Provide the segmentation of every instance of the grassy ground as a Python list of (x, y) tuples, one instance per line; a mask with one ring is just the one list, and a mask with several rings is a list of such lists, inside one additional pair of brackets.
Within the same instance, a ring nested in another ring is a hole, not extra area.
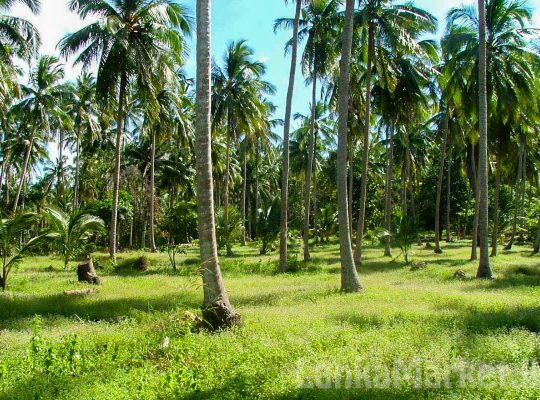
[[(313, 252), (314, 261), (295, 274), (275, 275), (277, 256), (260, 257), (255, 247), (236, 248), (236, 257), (223, 260), (223, 268), (231, 300), (245, 319), (244, 328), (214, 335), (191, 332), (184, 312), (197, 312), (201, 302), (200, 282), (196, 274), (196, 248), (181, 257), (181, 273), (173, 274), (168, 267), (167, 255), (147, 255), (151, 264), (148, 272), (98, 270), (104, 282), (98, 293), (82, 298), (63, 296), (63, 290), (84, 287), (76, 282), (75, 274), (62, 271), (60, 258), (30, 257), (12, 276), (9, 293), (0, 294), (0, 399), (234, 399), (252, 398), (269, 399), (354, 398), (407, 399), (411, 398), (472, 399), (483, 398), (540, 399), (540, 258), (529, 256), (526, 248), (517, 248), (494, 259), (496, 281), (453, 280), (454, 271), (461, 269), (473, 277), (476, 263), (467, 262), (469, 250), (465, 243), (452, 243), (438, 256), (429, 249), (415, 247), (413, 260), (427, 262), (427, 268), (413, 272), (401, 262), (383, 258), (381, 248), (369, 247), (360, 274), (366, 292), (347, 296), (339, 292), (339, 252), (336, 244), (318, 247)], [(136, 258), (139, 254), (122, 254), (124, 260)]]

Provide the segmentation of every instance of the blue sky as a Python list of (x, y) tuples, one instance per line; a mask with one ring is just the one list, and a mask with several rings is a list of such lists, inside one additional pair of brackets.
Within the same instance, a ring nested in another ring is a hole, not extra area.
[[(277, 93), (273, 100), (278, 106), (277, 117), (283, 117), (285, 99), (288, 81), (290, 61), (284, 54), (284, 44), (292, 33), (288, 32), (273, 33), (273, 21), (279, 17), (292, 17), (294, 12), (293, 4), (285, 5), (283, 0), (213, 0), (213, 47), (214, 57), (219, 61), (222, 57), (227, 43), (232, 40), (246, 39), (251, 47), (255, 50), (256, 58), (267, 64), (268, 73), (266, 78), (277, 87)], [(41, 32), (43, 44), (41, 52), (49, 54), (54, 53), (56, 44), (65, 33), (74, 31), (86, 24), (67, 9), (68, 0), (42, 0), (42, 13), (38, 16), (33, 16), (21, 6), (15, 7), (14, 14), (30, 19)], [(433, 13), (439, 20), (442, 29), (444, 23), (444, 17), (450, 8), (465, 3), (471, 3), (476, 0), (416, 0), (415, 4)], [(293, 112), (306, 112), (310, 99), (310, 91), (305, 87), (303, 78), (298, 74), (293, 106)], [(529, 5), (536, 10), (533, 24), (540, 29), (540, 5), (532, 6), (539, 0), (530, 0)], [(72, 79), (79, 72), (78, 68), (73, 68), (68, 60), (66, 65), (67, 77)], [(186, 4), (193, 16), (195, 11), (195, 0), (180, 0), (180, 4)], [(189, 74), (194, 75), (194, 49), (186, 67)]]

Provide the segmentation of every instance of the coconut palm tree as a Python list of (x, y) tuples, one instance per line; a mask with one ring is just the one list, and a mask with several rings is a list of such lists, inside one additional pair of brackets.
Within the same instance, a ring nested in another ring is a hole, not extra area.
[(365, 207), (367, 195), (367, 186), (369, 162), (369, 142), (371, 122), (371, 92), (373, 65), (376, 65), (376, 73), (382, 77), (388, 76), (386, 72), (387, 64), (380, 62), (386, 58), (384, 53), (391, 52), (401, 54), (424, 55), (426, 51), (424, 46), (420, 43), (419, 37), (428, 33), (434, 33), (437, 27), (436, 18), (427, 12), (408, 3), (403, 5), (394, 5), (392, 0), (362, 0), (360, 9), (355, 17), (362, 22), (361, 28), (364, 32), (365, 42), (367, 42), (367, 49), (365, 89), (365, 105), (363, 131), (363, 164), (356, 246), (355, 251), (355, 261), (360, 264), (365, 222)]
[(211, 0), (197, 0), (197, 53), (196, 106), (196, 133), (195, 137), (197, 197), (201, 267), (203, 282), (203, 318), (211, 329), (219, 329), (237, 325), (240, 321), (240, 315), (233, 310), (224, 286), (218, 258), (214, 214), (211, 148), (212, 139), (211, 130)]
[(290, 132), (292, 109), (292, 104), (294, 89), (294, 84), (296, 77), (296, 72), (298, 52), (298, 41), (299, 23), (303, 0), (295, 0), (295, 15), (293, 23), (293, 35), (291, 43), (291, 62), (286, 102), (285, 116), (284, 121), (283, 148), (281, 195), (280, 239), (280, 249), (279, 272), (288, 272), (287, 252), (288, 234), (288, 203), (289, 181), (289, 152)]
[[(243, 40), (229, 43), (223, 61), (223, 67), (214, 64), (212, 77), (214, 94), (213, 99), (213, 120), (214, 130), (218, 131), (223, 127), (226, 131), (226, 143), (224, 189), (224, 224), (225, 232), (229, 231), (228, 226), (231, 144), (232, 140), (236, 142), (241, 132), (251, 132), (259, 127), (266, 116), (266, 106), (263, 100), (263, 96), (275, 93), (275, 88), (269, 83), (261, 79), (266, 72), (266, 66), (261, 62), (254, 60), (254, 50), (247, 46), (246, 41)], [(232, 255), (231, 243), (227, 243), (227, 254)]]
[(21, 193), (27, 174), (31, 154), (36, 138), (43, 134), (50, 139), (51, 135), (51, 120), (56, 117), (67, 114), (60, 108), (60, 100), (68, 94), (66, 86), (60, 82), (64, 76), (64, 70), (58, 59), (53, 56), (43, 56), (39, 58), (36, 66), (32, 71), (30, 75), (30, 83), (27, 85), (21, 85), (21, 90), (23, 94), (23, 98), (13, 106), (10, 112), (22, 117), (27, 124), (23, 127), (29, 130), (29, 136), (21, 171), (21, 177), (15, 199), (13, 205), (12, 213), (15, 214), (17, 210)]
[[(313, 162), (315, 143), (315, 118), (318, 92), (317, 87), (318, 82), (323, 80), (331, 64), (335, 62), (336, 56), (336, 39), (339, 35), (338, 30), (340, 17), (339, 12), (341, 4), (341, 0), (317, 0), (309, 2), (303, 10), (299, 23), (298, 41), (307, 40), (301, 62), (304, 74), (308, 77), (307, 82), (312, 84), (312, 100), (311, 107), (312, 119), (308, 152), (308, 164), (306, 178), (306, 190), (304, 196), (304, 227), (303, 231), (304, 251), (304, 261), (309, 261), (311, 258), (309, 250), (309, 227), (311, 204), (311, 195)], [(276, 19), (274, 26), (274, 30), (293, 27), (296, 21), (289, 18)], [(292, 39), (286, 43), (286, 49), (291, 46), (294, 40)]]
[(190, 19), (184, 7), (171, 0), (127, 0), (123, 1), (107, 0), (70, 0), (69, 4), (70, 10), (77, 12), (82, 19), (89, 16), (98, 17), (96, 21), (76, 32), (66, 35), (59, 44), (61, 54), (66, 57), (79, 53), (74, 62), (88, 69), (97, 59), (98, 67), (96, 88), (98, 99), (105, 103), (111, 103), (111, 99), (115, 97), (117, 110), (116, 121), (116, 138), (112, 217), (110, 236), (110, 253), (112, 260), (116, 259), (118, 199), (120, 176), (122, 138), (126, 116), (126, 105), (127, 93), (130, 83), (136, 85), (152, 99), (156, 96), (156, 83), (160, 82), (165, 74), (173, 74), (177, 65), (180, 65), (185, 50), (183, 37), (185, 32), (190, 32)]
[(341, 264), (341, 290), (345, 292), (357, 292), (363, 290), (355, 266), (353, 255), (350, 232), (350, 227), (348, 218), (347, 173), (347, 162), (348, 124), (350, 81), (350, 64), (354, 24), (354, 0), (346, 0), (345, 20), (342, 38), (342, 51), (340, 65), (339, 100), (338, 157), (337, 163), (338, 185), (338, 211)]
[(52, 240), (58, 246), (60, 253), (64, 258), (64, 266), (66, 271), (69, 271), (69, 263), (74, 253), (80, 250), (82, 245), (94, 234), (101, 233), (104, 229), (104, 223), (101, 218), (88, 214), (83, 211), (76, 211), (70, 214), (56, 208), (48, 207), (44, 209), (45, 218), (48, 223), (46, 230), (47, 238)]

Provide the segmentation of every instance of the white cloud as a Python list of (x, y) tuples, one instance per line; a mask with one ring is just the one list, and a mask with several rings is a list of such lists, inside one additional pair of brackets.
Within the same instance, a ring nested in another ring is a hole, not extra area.
[[(33, 15), (25, 6), (18, 5), (13, 8), (11, 14), (15, 16), (24, 18), (30, 21), (40, 33), (42, 44), (40, 50), (40, 54), (59, 54), (56, 47), (58, 43), (67, 33), (74, 32), (87, 24), (91, 21), (82, 21), (76, 14), (69, 11), (68, 4), (68, 0), (43, 0), (40, 15)], [(73, 79), (80, 71), (80, 67), (73, 67), (72, 60), (62, 60), (65, 62), (66, 78)]]

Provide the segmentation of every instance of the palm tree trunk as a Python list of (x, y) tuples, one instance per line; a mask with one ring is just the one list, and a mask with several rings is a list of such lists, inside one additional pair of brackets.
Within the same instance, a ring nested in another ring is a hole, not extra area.
[(448, 243), (452, 241), (451, 232), (451, 175), (453, 160), (453, 149), (454, 148), (450, 147), (448, 157), (447, 175), (446, 208), (446, 242)]
[(79, 122), (77, 128), (76, 151), (76, 158), (75, 165), (76, 163), (75, 179), (75, 183), (73, 199), (73, 206), (74, 210), (78, 210), (79, 206), (79, 202), (80, 168), (80, 159), (81, 155), (80, 146), (80, 139), (81, 127)]
[(495, 183), (494, 214), (493, 215), (493, 231), (492, 240), (491, 257), (497, 256), (498, 249), (499, 231), (499, 212), (500, 190), (501, 181), (502, 161), (502, 151), (501, 140), (499, 137), (497, 140), (496, 168)]
[(521, 194), (521, 184), (520, 184), (522, 176), (523, 161), (524, 149), (524, 144), (521, 140), (519, 151), (518, 164), (518, 170), (515, 183), (514, 194), (514, 200), (515, 202), (514, 207), (514, 211), (511, 236), (509, 241), (504, 248), (504, 250), (510, 250), (513, 245), (517, 228), (517, 224)]
[(59, 141), (58, 145), (59, 163), (59, 169), (58, 174), (59, 172), (58, 181), (58, 188), (57, 193), (59, 199), (62, 196), (64, 187), (64, 182), (63, 159), (64, 137), (64, 133), (63, 129), (59, 129)]
[(536, 237), (534, 245), (532, 254), (538, 254), (540, 251), (540, 211), (538, 215), (537, 230)]
[(26, 152), (20, 179), (20, 183), (17, 192), (14, 202), (13, 206), (12, 215), (16, 214), (21, 193), (26, 177), (29, 164), (29, 161), (33, 145), (34, 138), (35, 132), (35, 125), (33, 126), (28, 146)]
[(393, 134), (394, 126), (393, 124), (387, 128), (387, 139), (388, 143), (387, 164), (386, 176), (385, 195), (385, 221), (386, 229), (385, 250), (384, 255), (387, 257), (391, 257), (391, 243), (392, 221), (392, 191), (393, 169), (393, 157), (394, 147)]
[(438, 254), (442, 253), (442, 250), (440, 246), (440, 208), (441, 204), (442, 188), (444, 173), (444, 168), (446, 156), (446, 151), (448, 144), (449, 137), (448, 120), (449, 117), (447, 109), (445, 112), (443, 125), (444, 135), (444, 142), (441, 151), (441, 156), (439, 165), (439, 169), (437, 185), (437, 190), (435, 208), (435, 247), (434, 252)]
[(202, 308), (203, 318), (209, 328), (214, 330), (229, 327), (241, 323), (240, 316), (233, 310), (223, 283), (218, 257), (214, 215), (211, 148), (211, 0), (197, 0), (197, 46), (196, 113), (196, 135), (195, 139), (197, 200), (201, 266), (204, 299)]
[(124, 111), (127, 83), (127, 77), (124, 72), (121, 77), (118, 101), (117, 130), (116, 135), (116, 147), (113, 192), (113, 199), (110, 238), (110, 255), (113, 261), (116, 262), (117, 238), (118, 201), (120, 181), (121, 155), (121, 148), (123, 128), (124, 118)]
[(314, 150), (313, 181), (313, 218), (312, 216), (313, 224), (313, 234), (316, 245), (319, 241), (317, 223), (317, 212), (318, 208), (317, 193), (317, 177), (316, 164), (317, 134), (315, 134), (314, 139)]
[(230, 240), (229, 233), (229, 188), (230, 166), (230, 155), (232, 119), (229, 113), (228, 118), (228, 123), (226, 137), (226, 166), (225, 171), (224, 206), (224, 222), (226, 245), (227, 256), (231, 256), (233, 255), (231, 243), (228, 241)]
[(242, 201), (242, 223), (243, 227), (242, 238), (242, 246), (246, 246), (246, 233), (247, 229), (246, 220), (246, 205), (247, 183), (247, 145), (244, 145), (243, 158), (243, 178)]
[(3, 154), (3, 160), (0, 173), (0, 193), (1, 193), (3, 185), (4, 185), (4, 178), (6, 174), (7, 165), (9, 156), (7, 152), (4, 149)]
[[(304, 261), (310, 261), (311, 259), (309, 248), (309, 234), (310, 212), (311, 188), (315, 147), (315, 139), (316, 131), (315, 133), (316, 105), (317, 81), (317, 72), (313, 71), (312, 98), (312, 109), (310, 127), (308, 155), (308, 161), (306, 175), (306, 189), (304, 201), (304, 228), (303, 232), (304, 252)], [(314, 67), (316, 69), (316, 60), (313, 61)]]
[(283, 142), (283, 157), (281, 191), (281, 206), (280, 229), (280, 253), (279, 268), (280, 272), (285, 272), (288, 270), (287, 255), (288, 224), (288, 203), (289, 161), (290, 126), (292, 110), (292, 104), (296, 71), (298, 47), (298, 40), (299, 22), (302, 4), (302, 0), (296, 0), (296, 7), (293, 27), (293, 31), (290, 72), (286, 102)]
[(259, 234), (258, 231), (258, 226), (259, 218), (258, 211), (260, 208), (260, 204), (259, 181), (259, 165), (260, 157), (259, 146), (259, 142), (257, 138), (256, 148), (255, 151), (256, 151), (255, 158), (255, 235), (257, 238)]
[(7, 166), (5, 179), (6, 195), (5, 200), (6, 209), (9, 204), (10, 200), (10, 194), (11, 186), (10, 188), (11, 168), (11, 164), (10, 164)]
[(374, 27), (370, 22), (368, 29), (368, 56), (366, 74), (365, 101), (365, 115), (363, 141), (363, 166), (361, 180), (361, 185), (360, 202), (357, 231), (356, 245), (354, 255), (356, 265), (361, 264), (362, 245), (364, 232), (367, 191), (367, 185), (369, 170), (369, 144), (371, 113), (371, 85), (372, 65), (375, 45), (374, 40)]
[(493, 273), (490, 264), (488, 248), (488, 212), (489, 201), (488, 198), (488, 110), (487, 87), (487, 61), (486, 38), (486, 8), (485, 0), (478, 0), (479, 18), (479, 85), (479, 100), (480, 104), (479, 109), (479, 168), (478, 172), (479, 178), (479, 193), (480, 197), (479, 206), (479, 225), (478, 227), (480, 239), (480, 258), (477, 273), (477, 278), (493, 278)]
[(156, 143), (156, 135), (154, 130), (152, 130), (151, 145), (151, 158), (150, 181), (150, 194), (149, 198), (150, 224), (150, 249), (152, 253), (156, 253), (155, 234), (155, 202), (154, 204), (155, 196), (155, 165)]
[(353, 195), (353, 186), (354, 178), (353, 169), (354, 159), (353, 138), (353, 134), (352, 129), (349, 129), (348, 142), (348, 173), (349, 171), (348, 179), (349, 177), (348, 186), (348, 204), (349, 228), (351, 236), (351, 240), (352, 242), (353, 230)]
[(347, 179), (347, 157), (348, 153), (347, 144), (348, 121), (349, 107), (350, 81), (350, 66), (353, 34), (354, 22), (354, 8), (355, 0), (346, 0), (345, 19), (345, 23), (342, 36), (342, 51), (340, 65), (338, 112), (339, 117), (338, 134), (337, 169), (339, 236), (340, 244), (341, 268), (341, 290), (345, 292), (360, 292), (362, 288), (355, 265), (352, 248), (351, 238), (349, 230), (348, 210)]
[(525, 220), (526, 215), (525, 210), (526, 187), (527, 167), (527, 153), (526, 144), (524, 144), (523, 158), (522, 175), (521, 199), (520, 218), (520, 230), (518, 240), (518, 244), (523, 244), (524, 240)]

